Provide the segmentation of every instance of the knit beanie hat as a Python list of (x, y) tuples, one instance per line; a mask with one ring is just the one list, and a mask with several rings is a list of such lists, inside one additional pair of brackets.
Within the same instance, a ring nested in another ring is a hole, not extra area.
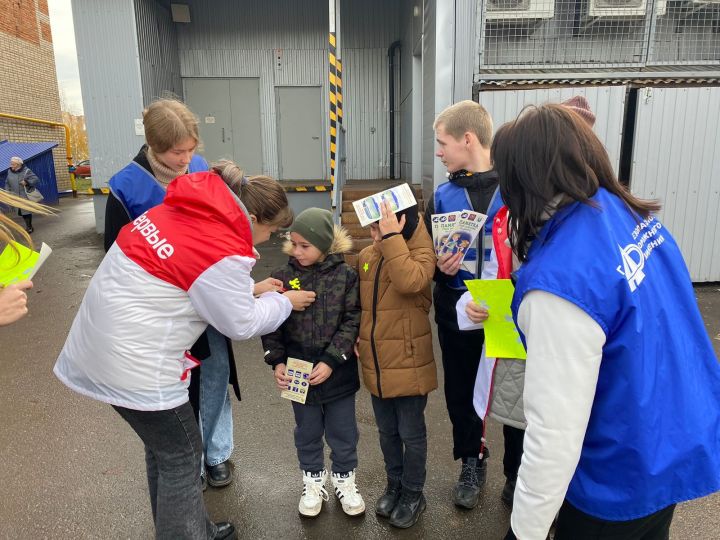
[(560, 103), (564, 106), (572, 110), (578, 114), (587, 122), (590, 127), (594, 126), (596, 118), (590, 107), (589, 103), (585, 97), (580, 94)]
[(328, 210), (317, 208), (308, 208), (297, 215), (289, 229), (289, 232), (296, 232), (304, 238), (324, 254), (327, 254), (332, 244), (334, 233), (334, 227), (332, 213)]

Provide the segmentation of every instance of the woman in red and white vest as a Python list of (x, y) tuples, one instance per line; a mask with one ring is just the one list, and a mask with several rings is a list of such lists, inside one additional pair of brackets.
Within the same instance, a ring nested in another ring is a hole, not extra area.
[(203, 450), (200, 433), (188, 399), (189, 371), (199, 363), (187, 352), (209, 323), (231, 339), (242, 340), (272, 332), (287, 318), (293, 308), (302, 308), (312, 302), (314, 293), (295, 291), (280, 294), (274, 279), (255, 284), (250, 274), (257, 256), (253, 246), (267, 240), (272, 232), (292, 221), (283, 187), (269, 177), (245, 177), (233, 163), (223, 162), (211, 171), (182, 175), (169, 184), (164, 202), (142, 214), (122, 229), (91, 281), (53, 372), (70, 389), (111, 405), (129, 423), (145, 444), (147, 474), (157, 538), (233, 538), (237, 535), (232, 523), (212, 523), (203, 504), (198, 463)]

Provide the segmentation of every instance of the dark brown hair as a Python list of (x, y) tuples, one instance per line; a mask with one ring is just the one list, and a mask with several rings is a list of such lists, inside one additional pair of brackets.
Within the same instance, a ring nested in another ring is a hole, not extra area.
[(293, 222), (293, 214), (283, 187), (275, 180), (267, 176), (261, 175), (246, 177), (241, 169), (234, 162), (227, 160), (222, 160), (212, 165), (212, 170), (221, 176), (230, 189), (238, 196), (250, 214), (254, 215), (261, 224), (283, 227), (287, 227)]
[(549, 104), (538, 107), (531, 106), (524, 109), (515, 121), (503, 125), (496, 134), (491, 149), (491, 158), (498, 173), (501, 193), (510, 214), (508, 230), (511, 245), (521, 262), (526, 260), (529, 244), (548, 218), (548, 212), (554, 209), (554, 199), (560, 195), (559, 207), (574, 201), (594, 205), (590, 198), (602, 187), (621, 198), (630, 210), (643, 218), (660, 209), (659, 202), (639, 199), (617, 180), (605, 148), (589, 126), (578, 114), (561, 105)]

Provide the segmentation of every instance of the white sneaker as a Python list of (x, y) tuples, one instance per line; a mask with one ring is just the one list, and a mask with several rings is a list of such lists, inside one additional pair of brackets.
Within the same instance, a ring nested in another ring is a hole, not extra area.
[(365, 512), (365, 504), (363, 499), (357, 489), (355, 481), (355, 472), (351, 471), (347, 473), (332, 473), (331, 482), (334, 488), (335, 494), (340, 501), (344, 512), (348, 515), (354, 516), (359, 515)]
[(327, 501), (329, 497), (327, 492), (324, 487), (327, 477), (327, 470), (315, 473), (303, 471), (303, 483), (304, 485), (302, 495), (298, 507), (299, 512), (302, 516), (311, 517), (317, 516), (321, 510), (323, 500)]

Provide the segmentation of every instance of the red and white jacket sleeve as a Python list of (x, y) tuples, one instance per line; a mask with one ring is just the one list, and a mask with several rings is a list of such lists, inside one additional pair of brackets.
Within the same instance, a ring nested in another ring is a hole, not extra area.
[(273, 292), (264, 293), (258, 299), (253, 295), (254, 281), (250, 274), (254, 262), (252, 258), (240, 256), (230, 256), (222, 259), (208, 268), (195, 279), (188, 291), (191, 303), (199, 315), (224, 335), (233, 340), (243, 340), (273, 332), (285, 321), (292, 311), (292, 303), (284, 295)]

